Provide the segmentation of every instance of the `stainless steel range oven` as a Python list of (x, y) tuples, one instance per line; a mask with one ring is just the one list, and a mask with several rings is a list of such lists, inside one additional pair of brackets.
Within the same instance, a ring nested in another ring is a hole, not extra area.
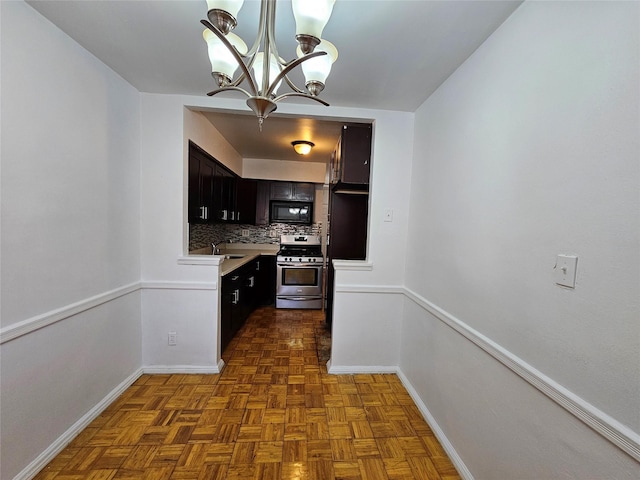
[(320, 237), (307, 235), (282, 235), (280, 243), (280, 249), (277, 256), (276, 303), (276, 308), (288, 308), (321, 309), (323, 305), (322, 287), (323, 283), (323, 259), (321, 248)]

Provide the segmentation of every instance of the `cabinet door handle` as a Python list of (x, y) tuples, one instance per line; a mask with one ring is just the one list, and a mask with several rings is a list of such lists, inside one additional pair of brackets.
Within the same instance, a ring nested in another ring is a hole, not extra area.
[(260, 271), (260, 263), (258, 260), (256, 263), (256, 271)]
[(233, 293), (233, 298), (232, 303), (234, 304), (238, 304), (239, 300), (239, 298), (240, 294), (239, 289), (235, 289)]
[(203, 220), (206, 220), (206, 208), (205, 206), (201, 206), (200, 209), (200, 216), (199, 218)]
[(255, 279), (254, 276), (250, 276), (252, 277), (249, 277), (249, 282), (248, 287), (254, 287), (255, 283)]

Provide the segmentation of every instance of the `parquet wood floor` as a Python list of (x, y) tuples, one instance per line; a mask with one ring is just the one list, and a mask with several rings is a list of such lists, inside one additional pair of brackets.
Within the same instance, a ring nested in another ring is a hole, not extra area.
[(143, 375), (97, 418), (36, 476), (37, 480), (173, 479), (178, 480), (401, 480), (417, 479), (452, 480), (460, 478), (438, 441), (395, 374), (328, 375), (325, 365), (319, 364), (316, 337), (324, 321), (322, 312), (307, 310), (278, 310), (269, 307), (257, 309), (223, 354), (227, 366), (220, 375)]

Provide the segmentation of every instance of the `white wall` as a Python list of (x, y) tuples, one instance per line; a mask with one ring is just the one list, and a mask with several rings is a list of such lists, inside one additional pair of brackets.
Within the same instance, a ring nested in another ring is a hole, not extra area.
[[(330, 372), (335, 373), (357, 371), (382, 371), (393, 370), (398, 366), (402, 318), (402, 298), (398, 296), (398, 288), (403, 285), (404, 269), (406, 254), (406, 236), (410, 218), (408, 210), (413, 142), (413, 114), (394, 112), (376, 112), (373, 135), (369, 208), (369, 224), (366, 262), (336, 262), (334, 307), (332, 327), (333, 337)], [(393, 210), (392, 222), (385, 222), (385, 210)]]
[[(210, 122), (203, 113), (188, 108), (184, 108), (184, 136), (187, 140), (191, 140), (237, 174), (243, 177), (243, 159), (240, 155), (233, 147)], [(188, 148), (188, 144), (184, 148)], [(186, 165), (188, 169), (188, 161)]]
[[(628, 433), (637, 442), (640, 429), (640, 203), (639, 33), (640, 5), (636, 2), (526, 2), (417, 110), (405, 284), (419, 302), (406, 304), (400, 366), (476, 479), (515, 478), (639, 478), (640, 465), (460, 335), (442, 323), (445, 318), (511, 354), (517, 362), (576, 398), (575, 402)], [(576, 289), (555, 286), (553, 272), (557, 253), (579, 256)], [(444, 312), (435, 316), (417, 306), (423, 302)]]
[[(222, 162), (231, 166), (239, 157), (226, 141), (217, 137), (213, 128), (201, 114), (188, 110), (183, 97), (177, 96), (141, 94), (141, 215), (142, 303), (142, 351), (143, 363), (147, 369), (171, 371), (214, 372), (218, 370), (219, 353), (217, 313), (219, 301), (217, 264), (209, 262), (205, 264), (178, 263), (188, 249), (187, 200), (188, 168), (188, 140), (193, 139)], [(168, 332), (177, 332), (177, 346), (168, 346)]]
[[(141, 206), (142, 236), (142, 271), (143, 285), (164, 287), (152, 296), (143, 294), (143, 361), (146, 366), (180, 365), (198, 369), (216, 368), (210, 361), (220, 356), (217, 350), (217, 325), (211, 327), (216, 321), (218, 286), (217, 269), (210, 265), (180, 265), (178, 260), (187, 248), (185, 179), (187, 159), (185, 145), (190, 135), (183, 123), (184, 106), (194, 109), (211, 108), (245, 111), (246, 105), (240, 100), (142, 94), (142, 152), (142, 202)], [(282, 103), (278, 112), (293, 114), (316, 115), (323, 118), (374, 121), (373, 169), (368, 257), (375, 267), (365, 272), (346, 270), (340, 272), (336, 281), (347, 284), (401, 285), (404, 260), (404, 247), (408, 218), (407, 210), (412, 142), (412, 114), (393, 112)], [(371, 331), (372, 341), (368, 348), (372, 351), (388, 351), (384, 358), (366, 360), (375, 364), (397, 364), (400, 331), (397, 322), (384, 322), (386, 315), (382, 315), (375, 330)], [(334, 319), (334, 325), (346, 326), (341, 334), (346, 348), (359, 341), (361, 329), (370, 327), (369, 311), (359, 302), (346, 300), (346, 305)], [(180, 341), (177, 349), (166, 344), (168, 331), (177, 331)], [(394, 209), (394, 223), (383, 221), (385, 207)], [(224, 162), (216, 145), (210, 144), (210, 154)], [(193, 289), (202, 291), (196, 300), (189, 291)], [(341, 292), (339, 302), (346, 298), (347, 292)], [(201, 352), (197, 359), (188, 352)], [(180, 318), (171, 312), (181, 311)]]
[(319, 183), (324, 183), (326, 175), (327, 167), (326, 163), (297, 161), (286, 161), (263, 159), (245, 158), (243, 162), (243, 178), (249, 178), (271, 180), (280, 180), (304, 182)]
[(139, 238), (139, 96), (137, 91), (23, 2), (1, 2), (2, 93), (1, 276), (1, 423), (0, 478), (12, 478), (141, 366), (140, 298), (136, 288), (128, 288), (140, 279)]

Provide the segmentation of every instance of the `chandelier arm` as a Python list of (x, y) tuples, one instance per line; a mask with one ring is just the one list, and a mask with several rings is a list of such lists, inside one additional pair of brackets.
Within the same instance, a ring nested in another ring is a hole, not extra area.
[(231, 91), (229, 90), (239, 91), (243, 93), (245, 95), (250, 98), (253, 96), (247, 91), (246, 90), (236, 86), (226, 86), (224, 87), (223, 87), (207, 93), (206, 95), (208, 96), (212, 96), (222, 92)]
[(265, 95), (267, 97), (272, 94), (278, 83), (281, 79), (286, 77), (287, 73), (288, 73), (294, 68), (299, 65), (303, 62), (311, 58), (328, 54), (323, 51), (316, 51), (318, 52), (313, 52), (302, 57), (293, 60), (285, 66), (284, 70), (281, 70), (272, 83)]
[(274, 35), (275, 29), (275, 22), (276, 4), (274, 0), (262, 0), (265, 2), (272, 2), (272, 7), (270, 11), (266, 33), (267, 33), (265, 43), (268, 42), (271, 52), (275, 57), (280, 64), (284, 66), (287, 62), (278, 54), (277, 46)]
[(261, 0), (261, 4), (259, 18), (258, 29), (258, 33), (250, 50), (247, 52), (246, 57), (253, 57), (257, 51), (258, 51), (263, 38), (264, 38), (267, 13), (267, 6), (268, 0)]
[(214, 33), (222, 42), (228, 49), (232, 54), (238, 63), (243, 72), (243, 73), (247, 80), (251, 89), (254, 93), (254, 95), (258, 95), (258, 91), (249, 71), (237, 49), (232, 45), (221, 31), (209, 22), (206, 20), (201, 20), (201, 23)]
[(273, 32), (275, 28), (275, 20), (276, 4), (275, 0), (262, 0), (262, 5), (266, 5), (266, 35), (263, 44), (263, 74), (262, 83), (260, 91), (267, 98), (271, 93), (271, 88), (276, 84), (277, 80), (270, 85), (269, 80), (271, 76), (271, 55), (274, 54), (276, 59), (278, 58), (277, 49), (273, 36)]
[[(253, 65), (255, 59), (255, 55), (251, 56), (247, 55), (241, 55), (242, 59), (247, 59), (247, 63), (245, 64), (248, 72), (249, 71), (250, 72)], [(245, 77), (246, 76), (244, 72), (242, 72), (238, 78), (229, 85), (232, 86), (237, 86), (241, 84)]]
[(288, 75), (286, 75), (285, 74), (284, 79), (290, 88), (297, 93), (306, 94), (305, 91), (299, 88), (289, 79)]
[(273, 102), (276, 103), (284, 98), (296, 96), (297, 97), (302, 97), (317, 101), (325, 106), (330, 106), (330, 104), (323, 100), (317, 97), (309, 95), (310, 94), (292, 92), (288, 92), (288, 93), (283, 94), (273, 99)]

